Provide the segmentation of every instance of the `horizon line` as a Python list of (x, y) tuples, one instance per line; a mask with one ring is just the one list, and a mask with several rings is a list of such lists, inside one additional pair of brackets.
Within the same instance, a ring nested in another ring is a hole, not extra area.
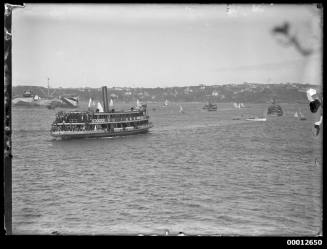
[[(78, 87), (68, 86), (62, 87), (64, 86), (50, 87), (51, 88), (68, 88), (77, 89), (86, 88), (97, 89), (106, 86), (109, 88), (148, 88), (152, 89), (157, 88), (173, 88), (194, 87), (199, 87), (203, 86), (207, 87), (216, 86), (239, 85), (253, 84), (262, 85), (274, 85), (289, 84), (306, 85), (310, 85), (321, 86), (321, 84), (317, 83), (318, 84), (313, 83), (299, 82), (281, 82), (277, 83), (273, 82), (266, 83), (254, 82), (245, 82), (241, 83), (236, 83), (216, 84), (209, 84), (211, 85), (201, 83), (201, 84), (194, 85), (174, 86), (156, 86), (152, 87), (136, 86), (110, 86), (103, 84), (104, 85), (98, 87), (84, 86)], [(12, 85), (12, 87), (42, 87), (47, 88), (46, 86), (42, 85), (33, 85), (23, 84), (19, 84), (17, 85)]]

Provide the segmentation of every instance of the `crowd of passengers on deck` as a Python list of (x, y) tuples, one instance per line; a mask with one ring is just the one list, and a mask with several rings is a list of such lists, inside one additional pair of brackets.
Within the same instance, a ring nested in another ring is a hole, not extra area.
[(85, 126), (81, 127), (82, 126), (74, 126), (66, 125), (62, 125), (60, 126), (53, 126), (52, 131), (86, 131)]
[[(91, 121), (94, 117), (91, 113), (91, 115), (87, 113), (67, 113), (60, 111), (62, 112), (58, 112), (56, 115), (55, 123), (83, 123)], [(111, 123), (112, 122), (127, 121), (142, 119), (140, 116), (118, 116), (114, 118), (110, 118)]]
[(71, 122), (73, 121), (78, 123), (85, 122), (89, 120), (89, 114), (85, 113), (65, 113), (61, 111), (56, 114), (56, 118), (55, 122), (58, 123)]

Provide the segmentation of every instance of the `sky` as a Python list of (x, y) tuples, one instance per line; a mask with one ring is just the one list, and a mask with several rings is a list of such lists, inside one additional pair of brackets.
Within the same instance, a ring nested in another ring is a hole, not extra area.
[[(104, 85), (111, 87), (166, 87), (200, 85), (241, 84), (245, 82), (262, 83), (284, 83), (288, 82), (318, 84), (322, 84), (322, 19), (320, 10), (313, 4), (302, 5), (242, 4), (195, 4), (189, 5), (141, 4), (26, 4), (24, 8), (14, 9), (12, 23), (12, 72), (13, 86), (24, 85), (46, 86), (49, 78), (50, 87), (100, 87)], [(291, 31), (298, 39), (303, 47), (312, 49), (313, 53), (304, 57), (293, 45), (285, 46), (280, 38), (273, 35), (271, 31), (274, 27), (282, 25), (286, 21), (290, 23)]]

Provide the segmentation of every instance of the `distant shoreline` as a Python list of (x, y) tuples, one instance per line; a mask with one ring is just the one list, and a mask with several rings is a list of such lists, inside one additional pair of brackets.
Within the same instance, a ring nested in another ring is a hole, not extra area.
[[(109, 98), (111, 98), (116, 102), (132, 102), (138, 100), (149, 103), (151, 102), (156, 103), (163, 102), (167, 100), (171, 102), (206, 102), (227, 103), (231, 102), (246, 103), (269, 103), (274, 97), (278, 103), (307, 103), (306, 92), (308, 88), (316, 88), (320, 93), (322, 86), (317, 85), (294, 83), (267, 84), (251, 83), (245, 83), (243, 84), (235, 84), (215, 85), (211, 86), (201, 85), (184, 87), (146, 88), (136, 88), (114, 87), (108, 88)], [(52, 97), (56, 97), (66, 95), (70, 95), (79, 96), (80, 101), (87, 101), (91, 98), (98, 100), (102, 100), (101, 92), (101, 88), (53, 88), (49, 89), (45, 87), (37, 86), (31, 86), (24, 85), (12, 87), (12, 98), (21, 97), (25, 91), (29, 90), (43, 99), (49, 91)]]

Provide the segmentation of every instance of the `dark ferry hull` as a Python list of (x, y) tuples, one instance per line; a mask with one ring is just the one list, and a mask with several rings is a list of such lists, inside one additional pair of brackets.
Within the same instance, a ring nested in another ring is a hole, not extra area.
[(101, 131), (93, 132), (70, 132), (70, 134), (67, 132), (52, 132), (51, 135), (52, 136), (56, 138), (67, 139), (72, 139), (91, 138), (110, 137), (125, 136), (130, 135), (134, 135), (148, 133), (150, 128), (153, 126), (149, 126), (145, 128), (136, 129), (128, 131), (127, 130), (116, 132)]

